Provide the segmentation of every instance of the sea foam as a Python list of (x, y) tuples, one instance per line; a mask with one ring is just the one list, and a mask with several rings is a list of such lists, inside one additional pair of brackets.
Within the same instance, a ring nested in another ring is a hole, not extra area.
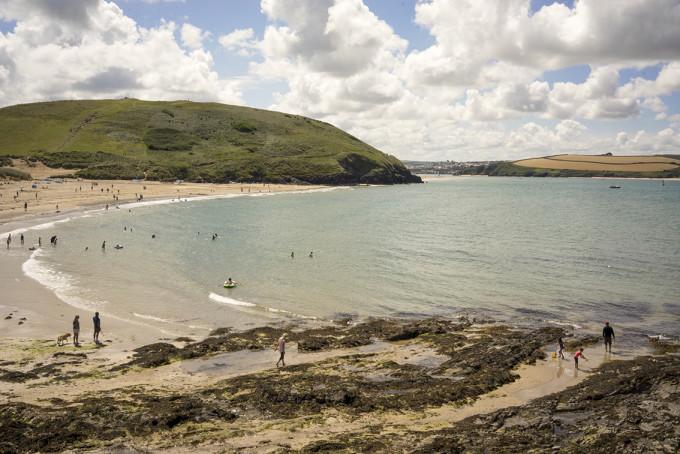
[(163, 319), (163, 318), (151, 315), (140, 314), (136, 312), (133, 312), (134, 316), (144, 319), (151, 320), (163, 323), (169, 323), (167, 324), (174, 323), (174, 322), (169, 320)]
[(233, 305), (238, 306), (253, 307), (257, 306), (255, 304), (226, 297), (214, 293), (210, 293), (209, 298), (219, 303)]
[(43, 253), (40, 248), (33, 252), (28, 260), (22, 264), (22, 270), (25, 275), (35, 280), (50, 290), (61, 300), (67, 304), (76, 308), (89, 311), (101, 310), (101, 308), (106, 306), (107, 302), (83, 295), (84, 290), (77, 285), (75, 279), (67, 273), (56, 271), (48, 266), (43, 262), (37, 259)]

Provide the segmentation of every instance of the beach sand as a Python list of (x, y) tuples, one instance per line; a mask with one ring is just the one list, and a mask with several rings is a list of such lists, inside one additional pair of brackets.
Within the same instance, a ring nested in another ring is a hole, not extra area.
[[(56, 336), (69, 331), (76, 310), (63, 302), (51, 292), (23, 274), (21, 266), (32, 253), (15, 238), (8, 250), (2, 245), (0, 267), (0, 355), (4, 370), (10, 364), (20, 371), (36, 365), (47, 365), (57, 362), (57, 353), (86, 353), (87, 362), (72, 366), (72, 373), (108, 368), (131, 360), (134, 348), (160, 341), (170, 342), (179, 347), (185, 344), (171, 339), (163, 339), (161, 333), (150, 331), (141, 332), (102, 313), (101, 346), (92, 340), (92, 314), (81, 312), (81, 345), (77, 347), (70, 343), (57, 348)], [(551, 351), (533, 365), (522, 366), (516, 373), (521, 378), (479, 398), (469, 405), (447, 405), (421, 412), (390, 413), (384, 412), (353, 418), (327, 418), (323, 424), (311, 424), (296, 431), (293, 441), (289, 429), (281, 429), (293, 422), (279, 422), (267, 430), (256, 426), (263, 422), (256, 419), (240, 422), (241, 436), (231, 439), (228, 446), (233, 449), (250, 449), (264, 444), (297, 446), (379, 422), (385, 426), (399, 427), (416, 425), (430, 428), (446, 425), (469, 416), (521, 404), (579, 383), (606, 359), (601, 344), (586, 351), (589, 360), (577, 373), (570, 355), (563, 361), (550, 359)], [(195, 184), (191, 183), (171, 184), (149, 182), (68, 180), (62, 183), (36, 182), (37, 188), (31, 188), (31, 183), (5, 182), (0, 188), (0, 231), (4, 242), (8, 232), (30, 225), (56, 219), (66, 213), (135, 201), (142, 193), (145, 200), (252, 192), (307, 190), (314, 187), (289, 185)], [(266, 350), (237, 352), (222, 360), (198, 359), (176, 362), (160, 367), (134, 370), (114, 378), (56, 382), (41, 386), (40, 381), (27, 383), (0, 381), (0, 404), (21, 402), (39, 404), (55, 398), (68, 399), (129, 387), (190, 393), (226, 378), (275, 369), (276, 352)], [(417, 343), (402, 342), (347, 349), (328, 350), (315, 353), (298, 353), (295, 343), (290, 346), (286, 360), (291, 365), (314, 363), (336, 357), (367, 353), (379, 355), (380, 360), (400, 364), (427, 359), (436, 361), (437, 353)], [(24, 169), (38, 178), (59, 174), (54, 169)], [(194, 447), (186, 452), (212, 452), (213, 446)], [(183, 447), (172, 452), (185, 452)], [(61, 372), (70, 374), (68, 367)]]
[[(42, 219), (63, 215), (76, 210), (111, 207), (137, 201), (141, 195), (144, 201), (164, 199), (186, 199), (199, 196), (296, 191), (318, 188), (323, 186), (300, 185), (250, 184), (164, 183), (151, 181), (137, 182), (126, 180), (102, 180), (58, 179), (59, 174), (71, 174), (72, 171), (48, 168), (41, 164), (29, 168), (22, 160), (16, 160), (14, 169), (31, 174), (34, 180), (28, 181), (0, 181), (0, 232), (3, 224), (20, 221), (35, 222), (35, 218)], [(49, 183), (43, 179), (54, 177)]]

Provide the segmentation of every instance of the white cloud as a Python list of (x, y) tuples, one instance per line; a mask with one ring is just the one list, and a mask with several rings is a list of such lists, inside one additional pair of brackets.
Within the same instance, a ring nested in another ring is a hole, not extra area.
[(668, 108), (666, 104), (658, 97), (651, 97), (644, 99), (641, 103), (641, 107), (650, 110), (654, 112), (665, 112)]
[(298, 112), (313, 116), (324, 116), (337, 112), (352, 116), (359, 112), (381, 110), (385, 104), (396, 102), (405, 95), (401, 81), (396, 73), (407, 45), (385, 22), (380, 20), (359, 0), (320, 1), (316, 0), (267, 0), (262, 2), (262, 8), (273, 21), (286, 21), (286, 25), (267, 27), (263, 39), (258, 46), (266, 60), (262, 63), (252, 65), (253, 72), (262, 78), (281, 78), (288, 82), (290, 91), (277, 97), (277, 103), (270, 108), (277, 110)]
[(618, 64), (632, 65), (652, 61), (677, 59), (680, 55), (680, 5), (676, 0), (579, 0), (572, 10), (558, 2), (543, 7), (533, 15), (529, 14), (530, 0), (424, 0), (416, 6), (416, 22), (430, 31), (437, 41), (435, 47), (441, 55), (452, 59), (454, 63), (465, 62), (471, 67), (480, 67), (492, 59), (499, 59), (516, 65), (549, 69), (555, 69), (581, 64), (601, 65)]
[(186, 23), (182, 25), (181, 32), (181, 38), (184, 45), (185, 46), (193, 50), (201, 49), (203, 46), (203, 40), (208, 39), (210, 35), (210, 32), (204, 32), (199, 28), (190, 24)]
[(219, 39), (219, 43), (228, 50), (233, 51), (241, 52), (242, 50), (255, 47), (253, 43), (253, 37), (254, 33), (252, 27), (247, 29), (238, 29), (227, 35), (221, 36)]
[(667, 118), (671, 123), (671, 128), (678, 130), (680, 130), (680, 114), (675, 114)]
[[(321, 118), (344, 128), (381, 149), (403, 157), (431, 149), (455, 149), (457, 153), (484, 153), (544, 154), (550, 152), (586, 151), (592, 146), (614, 148), (581, 124), (578, 119), (614, 121), (639, 117), (643, 108), (658, 111), (664, 107), (660, 97), (678, 89), (680, 70), (674, 60), (665, 64), (656, 80), (636, 79), (625, 85), (620, 85), (620, 70), (632, 66), (643, 67), (680, 54), (680, 34), (672, 24), (680, 9), (675, 2), (654, 0), (656, 8), (645, 7), (643, 0), (579, 0), (573, 10), (557, 3), (530, 15), (530, 0), (440, 0), (420, 1), (416, 6), (416, 21), (437, 39), (431, 47), (406, 53), (406, 43), (358, 0), (316, 1), (264, 0), (261, 8), (274, 24), (268, 26), (261, 41), (255, 43), (249, 37), (240, 40), (259, 49), (265, 61), (251, 64), (252, 75), (264, 79), (277, 78), (288, 82), (289, 91), (278, 94), (270, 108)], [(540, 79), (544, 71), (586, 63), (592, 71), (582, 84), (567, 81), (550, 84)], [(530, 122), (511, 131), (496, 128), (490, 123), (512, 119), (526, 121), (530, 118), (563, 120), (552, 129)], [(630, 44), (628, 49), (617, 44), (623, 39)], [(589, 42), (587, 36), (597, 36), (596, 42)], [(427, 133), (422, 132), (422, 124), (427, 124)], [(659, 35), (658, 29), (670, 30)]]
[(188, 24), (184, 25), (181, 33), (184, 44), (191, 48), (189, 52), (184, 51), (175, 39), (176, 25), (172, 22), (163, 22), (158, 28), (142, 29), (114, 3), (103, 1), (69, 1), (58, 5), (67, 5), (63, 12), (54, 1), (29, 1), (10, 1), (0, 5), (0, 16), (17, 21), (13, 32), (0, 37), (0, 91), (4, 105), (33, 101), (56, 99), (109, 98), (126, 96), (154, 100), (190, 99), (197, 101), (217, 101), (242, 104), (239, 81), (222, 81), (213, 70), (212, 55), (200, 47), (200, 42), (207, 34)]
[[(48, 0), (1, 0), (0, 17), (17, 24), (11, 32), (0, 35), (0, 100), (4, 105), (51, 99), (120, 97), (169, 100), (182, 99), (244, 104), (242, 90), (285, 84), (286, 88), (273, 95), (271, 109), (310, 116), (330, 122), (378, 148), (404, 159), (508, 159), (570, 152), (630, 154), (646, 152), (680, 153), (678, 138), (680, 123), (673, 103), (680, 88), (680, 4), (679, 0), (577, 0), (571, 9), (557, 2), (531, 13), (531, 0), (418, 0), (413, 11), (415, 23), (432, 36), (432, 45), (416, 50), (384, 20), (378, 17), (360, 0), (261, 0), (260, 9), (269, 21), (265, 28), (211, 29), (200, 23), (162, 21), (154, 28), (142, 28), (113, 2), (102, 0), (75, 0), (61, 3)], [(249, 72), (230, 79), (220, 77), (213, 58), (247, 57)], [(645, 126), (613, 133), (600, 131), (599, 125), (624, 120), (630, 125), (645, 112)], [(556, 72), (577, 65), (591, 69), (585, 80), (554, 79)], [(207, 50), (217, 35), (220, 48), (213, 54)], [(638, 71), (633, 79), (621, 79), (631, 69)]]

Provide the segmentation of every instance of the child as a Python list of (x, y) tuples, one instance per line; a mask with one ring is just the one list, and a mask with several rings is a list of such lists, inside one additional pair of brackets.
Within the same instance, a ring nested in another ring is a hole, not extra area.
[(558, 348), (558, 357), (562, 359), (566, 359), (565, 358), (563, 354), (564, 348), (565, 348), (564, 343), (562, 338), (559, 338), (557, 346)]
[(583, 351), (585, 349), (581, 348), (580, 349), (580, 350), (576, 352), (574, 356), (575, 364), (575, 369), (578, 369), (578, 363), (579, 357), (581, 357), (587, 361), (589, 360), (584, 356)]

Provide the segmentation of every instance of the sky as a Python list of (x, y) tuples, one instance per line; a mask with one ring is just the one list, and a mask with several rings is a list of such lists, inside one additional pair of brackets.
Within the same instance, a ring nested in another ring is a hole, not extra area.
[(680, 154), (680, 0), (110, 0), (0, 0), (0, 107), (48, 100), (136, 98), (146, 100), (186, 100), (240, 105), (301, 115), (331, 123), (382, 151), (403, 160), (434, 161), (510, 160), (567, 153), (631, 155)]

